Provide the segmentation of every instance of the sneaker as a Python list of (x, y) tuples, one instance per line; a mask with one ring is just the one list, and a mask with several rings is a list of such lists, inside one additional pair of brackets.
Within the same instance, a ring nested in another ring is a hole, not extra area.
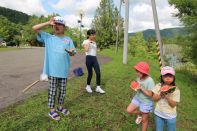
[(90, 86), (88, 84), (86, 87), (86, 90), (88, 93), (92, 93), (92, 90)]
[(140, 116), (138, 115), (135, 121), (137, 123), (135, 124), (140, 124), (142, 120), (142, 116)]
[(103, 94), (106, 92), (98, 86), (97, 85), (96, 92)]

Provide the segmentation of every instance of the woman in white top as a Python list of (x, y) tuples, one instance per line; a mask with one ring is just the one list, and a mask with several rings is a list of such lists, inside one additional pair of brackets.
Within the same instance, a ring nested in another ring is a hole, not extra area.
[(92, 68), (94, 68), (96, 75), (96, 82), (97, 86), (96, 88), (96, 92), (102, 93), (106, 93), (105, 92), (102, 88), (101, 90), (100, 83), (100, 79), (101, 79), (99, 63), (98, 63), (96, 55), (97, 47), (95, 40), (96, 33), (95, 30), (91, 29), (87, 31), (87, 40), (84, 40), (83, 44), (82, 44), (86, 54), (86, 65), (88, 73), (87, 82), (86, 90), (88, 93), (92, 93), (92, 90), (90, 85), (93, 73)]

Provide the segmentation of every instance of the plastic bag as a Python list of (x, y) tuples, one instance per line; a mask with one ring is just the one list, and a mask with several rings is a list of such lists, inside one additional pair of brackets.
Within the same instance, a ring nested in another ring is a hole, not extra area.
[(42, 73), (40, 76), (40, 81), (48, 81), (48, 75)]

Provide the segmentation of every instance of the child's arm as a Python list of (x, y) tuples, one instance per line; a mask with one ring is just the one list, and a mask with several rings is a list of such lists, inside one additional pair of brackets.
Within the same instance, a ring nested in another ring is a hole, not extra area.
[(55, 21), (54, 18), (51, 18), (49, 21), (35, 25), (31, 28), (38, 33), (42, 27), (44, 27), (50, 25), (55, 25)]
[(168, 94), (164, 96), (164, 99), (165, 97), (168, 103), (172, 108), (176, 106), (177, 104), (177, 102), (171, 99), (170, 96), (172, 94)]
[(88, 44), (84, 44), (83, 47), (86, 53), (87, 51), (88, 53), (89, 47), (89, 42)]
[(139, 86), (139, 89), (146, 95), (150, 97), (152, 97), (153, 93), (152, 91), (144, 89), (143, 87)]
[(159, 101), (157, 100), (161, 99), (161, 95), (153, 93), (152, 100), (155, 101)]

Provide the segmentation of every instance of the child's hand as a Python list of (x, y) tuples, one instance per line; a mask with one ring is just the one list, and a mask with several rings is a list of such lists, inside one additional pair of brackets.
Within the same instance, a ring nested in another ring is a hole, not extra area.
[(165, 97), (166, 99), (170, 98), (172, 94), (170, 93), (166, 94)]
[(70, 56), (74, 56), (75, 54), (75, 50), (74, 49), (70, 49), (70, 50), (65, 49), (65, 50)]
[(141, 89), (144, 87), (140, 86), (138, 88), (139, 90), (143, 90)]
[(69, 54), (70, 56), (74, 56), (75, 54), (74, 49), (70, 49), (72, 50), (69, 50)]
[(161, 98), (165, 98), (166, 94), (165, 92), (160, 92), (160, 94)]
[(55, 20), (53, 16), (49, 21), (50, 26), (51, 25), (55, 25)]
[(65, 50), (70, 56), (74, 56), (75, 54), (74, 49), (70, 49), (70, 50), (65, 49)]

